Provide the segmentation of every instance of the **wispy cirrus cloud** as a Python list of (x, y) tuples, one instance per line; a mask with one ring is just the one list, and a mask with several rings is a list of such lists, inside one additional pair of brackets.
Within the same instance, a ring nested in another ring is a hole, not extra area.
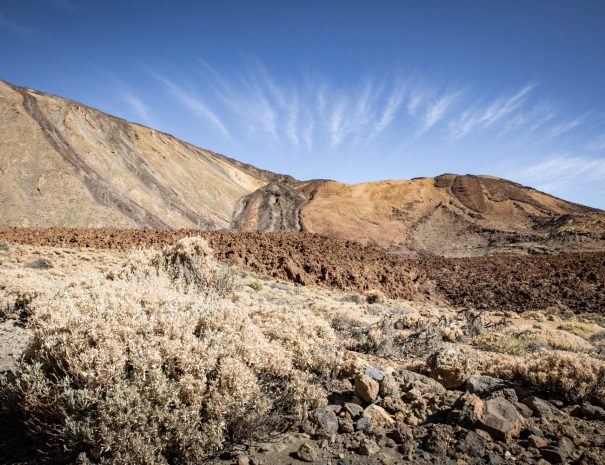
[(566, 133), (581, 125), (583, 118), (579, 117), (574, 119), (558, 124), (552, 128), (551, 133), (553, 137), (556, 137)]
[(514, 173), (511, 173), (511, 177), (527, 182), (546, 192), (554, 192), (561, 191), (568, 187), (573, 185), (578, 182), (597, 182), (605, 180), (605, 158), (595, 158), (570, 154), (558, 154), (544, 158), (540, 161)]
[(121, 91), (121, 96), (122, 100), (126, 103), (133, 112), (140, 120), (142, 122), (147, 125), (152, 125), (151, 112), (147, 104), (146, 104), (136, 95), (132, 91), (128, 90)]
[[(560, 116), (555, 102), (538, 91), (538, 85), (530, 81), (509, 92), (478, 98), (479, 90), (467, 85), (454, 87), (431, 81), (417, 73), (395, 74), (378, 78), (370, 75), (340, 86), (321, 76), (305, 74), (303, 79), (293, 75), (276, 75), (261, 63), (253, 60), (235, 72), (227, 73), (200, 59), (196, 68), (197, 78), (186, 80), (190, 85), (180, 85), (181, 80), (153, 74), (173, 99), (190, 110), (222, 136), (244, 138), (258, 146), (267, 145), (267, 150), (334, 152), (362, 148), (381, 143), (380, 138), (396, 136), (395, 144), (406, 148), (433, 133), (432, 141), (439, 140), (447, 147), (465, 143), (464, 139), (471, 135), (494, 138), (507, 136), (508, 141), (522, 140), (526, 143), (536, 143), (558, 137), (558, 150), (565, 144), (564, 136), (571, 131), (586, 130), (587, 115), (570, 119)], [(586, 149), (597, 150), (603, 142), (594, 136), (584, 143)], [(131, 106), (143, 117), (143, 109), (136, 110), (136, 102), (130, 99)]]
[(527, 84), (512, 95), (498, 97), (483, 105), (479, 104), (475, 104), (450, 123), (450, 133), (453, 139), (460, 138), (474, 131), (487, 128), (501, 122), (506, 118), (522, 108), (536, 84)]
[(207, 103), (198, 96), (195, 90), (186, 88), (178, 85), (170, 80), (152, 71), (152, 74), (176, 100), (189, 109), (204, 121), (212, 125), (224, 135), (228, 137), (229, 133), (226, 127), (216, 113), (209, 107)]

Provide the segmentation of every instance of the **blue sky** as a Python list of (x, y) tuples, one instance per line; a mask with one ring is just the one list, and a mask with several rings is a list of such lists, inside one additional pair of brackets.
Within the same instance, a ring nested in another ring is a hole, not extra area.
[(4, 0), (0, 4), (0, 79), (74, 99), (108, 112), (156, 128), (201, 146), (274, 171), (292, 174), (299, 179), (328, 178), (349, 182), (432, 176), (445, 172), (491, 174), (508, 178), (570, 200), (605, 209), (605, 2), (601, 1), (335, 1), (160, 1)]

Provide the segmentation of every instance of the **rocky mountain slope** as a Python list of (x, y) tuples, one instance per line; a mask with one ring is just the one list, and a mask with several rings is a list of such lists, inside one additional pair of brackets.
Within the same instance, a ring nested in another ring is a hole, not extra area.
[(488, 253), (545, 253), (562, 250), (602, 250), (605, 246), (605, 212), (568, 202), (503, 179), (487, 176), (445, 174), (434, 178), (376, 182), (351, 185), (330, 181), (290, 182), (277, 182), (268, 184), (241, 199), (236, 208), (232, 229), (268, 231), (291, 230), (338, 235), (348, 239), (371, 242), (392, 251), (405, 254), (428, 253), (450, 256), (482, 255)]
[(446, 174), (433, 178), (378, 182), (349, 185), (327, 180), (299, 181), (251, 166), (183, 142), (169, 135), (106, 114), (76, 102), (0, 81), (0, 226), (38, 226), (167, 228), (226, 229), (237, 231), (300, 231), (338, 235), (343, 238), (376, 244), (393, 252), (416, 255), (433, 254), (452, 256), (482, 255), (492, 253), (539, 253), (605, 250), (605, 213), (561, 200), (526, 187), (495, 177)]
[(171, 136), (106, 114), (76, 102), (13, 85), (0, 81), (0, 216), (2, 225), (73, 226), (110, 226), (166, 228), (179, 227), (193, 227), (205, 229), (219, 229), (229, 227), (233, 209), (238, 199), (271, 181), (288, 179), (183, 142)]

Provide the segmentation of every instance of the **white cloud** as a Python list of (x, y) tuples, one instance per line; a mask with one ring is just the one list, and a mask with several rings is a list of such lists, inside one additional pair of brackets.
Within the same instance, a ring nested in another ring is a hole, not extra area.
[(528, 167), (517, 173), (517, 177), (527, 181), (551, 184), (561, 187), (567, 185), (575, 180), (594, 181), (605, 180), (605, 159), (584, 157), (565, 154), (555, 156)]
[(177, 85), (171, 81), (155, 73), (153, 74), (173, 96), (178, 101), (204, 120), (212, 125), (222, 133), (228, 136), (229, 132), (221, 120), (209, 107), (205, 102), (195, 95), (195, 93)]
[(457, 101), (461, 94), (460, 92), (446, 94), (441, 96), (433, 102), (427, 105), (423, 120), (423, 129), (428, 130), (434, 126), (443, 119), (448, 109)]
[(465, 111), (455, 120), (450, 123), (450, 133), (453, 139), (462, 137), (474, 131), (487, 128), (498, 122), (502, 122), (505, 118), (510, 116), (522, 108), (535, 85), (533, 84), (528, 84), (511, 96), (503, 96), (497, 98), (486, 105), (475, 105), (471, 108)]
[(151, 120), (150, 111), (147, 106), (140, 98), (130, 91), (124, 91), (122, 94), (122, 98), (124, 101), (144, 124), (151, 125)]
[(551, 133), (553, 137), (559, 136), (579, 126), (582, 122), (582, 118), (577, 118), (563, 123), (561, 123), (552, 128)]

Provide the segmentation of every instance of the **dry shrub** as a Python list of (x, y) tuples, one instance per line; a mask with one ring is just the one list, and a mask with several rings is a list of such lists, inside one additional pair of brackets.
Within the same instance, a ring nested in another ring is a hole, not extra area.
[(587, 400), (605, 406), (605, 362), (586, 355), (561, 351), (541, 351), (525, 358), (500, 355), (482, 358), (483, 371), (487, 374), (501, 378), (515, 380), (556, 397), (572, 402)]
[(364, 295), (366, 299), (367, 303), (372, 304), (378, 303), (382, 303), (386, 302), (387, 298), (383, 292), (377, 289), (372, 289), (365, 292)]
[(593, 350), (593, 346), (583, 338), (574, 334), (565, 331), (543, 328), (515, 327), (508, 327), (499, 331), (489, 331), (482, 334), (473, 339), (472, 345), (482, 350), (506, 354), (519, 355), (525, 353), (526, 351), (530, 352), (545, 348), (578, 352), (585, 352)]
[(132, 254), (130, 259), (125, 262), (120, 269), (108, 273), (108, 279), (146, 279), (151, 276), (167, 275), (182, 293), (191, 290), (202, 293), (207, 296), (223, 298), (230, 295), (238, 289), (239, 283), (236, 272), (215, 259), (212, 250), (205, 239), (199, 237), (183, 238), (171, 246), (164, 247), (160, 252), (154, 252), (147, 250), (138, 251)]
[(47, 258), (41, 257), (36, 259), (35, 259), (24, 264), (24, 267), (27, 268), (43, 270), (54, 268), (54, 265), (52, 261)]
[(603, 328), (596, 324), (590, 323), (586, 323), (574, 321), (566, 322), (559, 325), (558, 329), (570, 332), (578, 336), (589, 336), (598, 333)]
[(478, 336), (472, 341), (472, 345), (482, 350), (504, 354), (509, 354), (518, 355), (524, 353), (527, 348), (527, 343), (514, 335), (506, 333), (494, 331), (489, 331)]
[[(37, 305), (31, 320), (34, 336), (12, 382), (6, 388), (11, 400), (49, 458), (72, 462), (77, 459), (83, 463), (140, 464), (199, 463), (233, 443), (302, 421), (309, 409), (322, 403), (325, 394), (318, 385), (318, 376), (337, 371), (339, 358), (334, 347), (336, 339), (330, 327), (309, 312), (284, 309), (280, 312), (243, 309), (226, 300), (208, 300), (193, 292), (182, 293), (165, 274), (144, 273), (123, 279), (116, 275), (110, 280), (91, 280), (71, 285)], [(197, 286), (197, 271), (190, 272), (187, 260), (174, 260), (168, 256), (158, 264), (172, 263), (186, 271), (166, 274)]]

